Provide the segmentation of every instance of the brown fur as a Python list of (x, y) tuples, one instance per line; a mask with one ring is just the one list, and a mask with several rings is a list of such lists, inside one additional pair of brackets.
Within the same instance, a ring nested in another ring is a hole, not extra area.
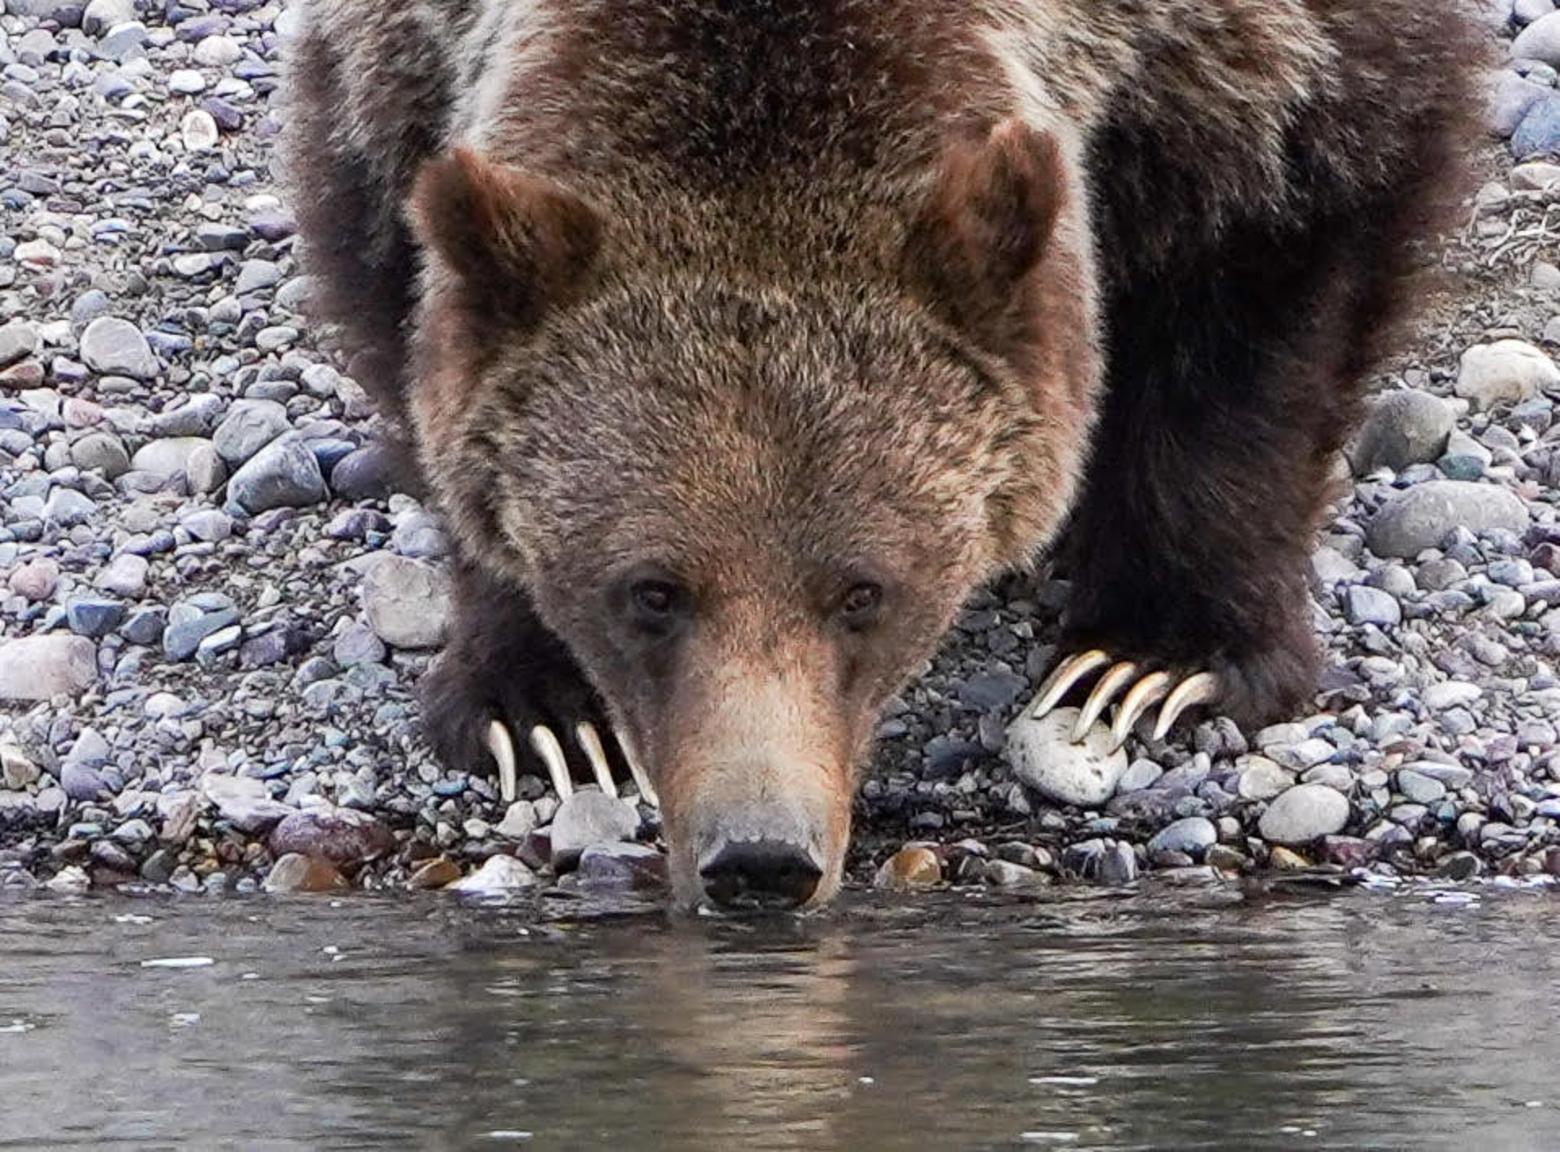
[[(1444, 196), (1474, 52), (1452, 0), (1119, 0), (814, 0), (412, 0), (391, 10), (365, 0), (308, 0), (294, 58), (290, 156), (300, 176), (302, 232), (331, 317), (375, 370), (364, 382), (413, 427), (423, 468), (463, 552), (462, 609), (450, 652), (429, 686), (430, 728), (447, 758), (470, 761), (486, 716), (561, 724), (603, 710), (660, 780), (680, 893), (694, 899), (706, 829), (787, 827), (827, 864), (820, 899), (837, 883), (853, 781), (878, 705), (924, 658), (970, 588), (1001, 570), (1035, 563), (1071, 518), (1062, 559), (1075, 581), (1071, 635), (1156, 665), (1221, 670), (1232, 714), (1264, 720), (1296, 704), (1309, 688), (1311, 656), (1301, 575), (1328, 468), (1389, 319), (1402, 309), (1414, 249)], [(675, 610), (649, 624), (635, 615), (645, 582), (676, 589)], [(883, 589), (870, 623), (842, 615), (850, 588)]]

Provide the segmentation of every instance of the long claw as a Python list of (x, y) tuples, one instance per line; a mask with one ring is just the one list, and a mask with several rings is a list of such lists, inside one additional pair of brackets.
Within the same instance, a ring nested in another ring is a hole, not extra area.
[(1050, 712), (1082, 677), (1111, 662), (1110, 656), (1102, 650), (1094, 649), (1073, 656), (1063, 661), (1046, 680), (1035, 700), (1028, 709), (1028, 717), (1038, 719)]
[(1219, 692), (1219, 681), (1212, 673), (1202, 672), (1189, 677), (1174, 688), (1165, 700), (1153, 733), (1154, 741), (1162, 740), (1184, 710), (1196, 705), (1210, 703), (1217, 699)]
[(609, 765), (602, 742), (594, 725), (587, 721), (581, 721), (576, 726), (576, 739), (590, 763), (594, 775), (602, 791), (615, 799), (618, 795), (618, 789), (612, 777)]
[(487, 746), (497, 765), (501, 798), (505, 804), (513, 803), (517, 795), (517, 760), (512, 738), (506, 726), (498, 721), (492, 721), (488, 731)]
[(1135, 684), (1123, 698), (1111, 728), (1111, 751), (1115, 752), (1123, 745), (1143, 714), (1168, 693), (1172, 678), (1165, 671), (1156, 671), (1149, 674)]
[(1132, 681), (1137, 672), (1138, 664), (1128, 661), (1123, 661), (1115, 664), (1101, 676), (1080, 712), (1071, 734), (1071, 741), (1076, 744), (1081, 742), (1119, 691)]
[(632, 777), (639, 791), (640, 798), (655, 808), (660, 808), (659, 798), (645, 770), (639, 761), (631, 743), (620, 733), (618, 737), (619, 745)]
[(546, 725), (537, 725), (531, 729), (529, 736), (530, 746), (547, 767), (552, 783), (560, 801), (567, 799), (573, 794), (573, 783), (562, 748), (555, 734)]

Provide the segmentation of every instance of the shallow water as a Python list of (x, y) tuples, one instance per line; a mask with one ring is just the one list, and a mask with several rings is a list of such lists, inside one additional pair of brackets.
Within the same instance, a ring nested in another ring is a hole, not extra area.
[(539, 921), (531, 908), (461, 906), (448, 899), (0, 900), (0, 1147), (532, 1147), (885, 1149), (1031, 1147), (1141, 1148), (1560, 1147), (1560, 898), (1497, 892), (1439, 902), (1425, 893), (1266, 897), (1161, 891), (1131, 896), (1059, 895), (1031, 904), (960, 895), (881, 903), (861, 899), (808, 921), (740, 922), (576, 913)]

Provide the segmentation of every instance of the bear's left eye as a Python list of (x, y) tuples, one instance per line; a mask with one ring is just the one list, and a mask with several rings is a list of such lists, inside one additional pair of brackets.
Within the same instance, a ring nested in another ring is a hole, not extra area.
[(863, 582), (855, 585), (848, 590), (840, 604), (840, 612), (847, 626), (853, 629), (862, 629), (873, 623), (879, 614), (883, 596), (883, 591), (880, 585), (869, 582)]

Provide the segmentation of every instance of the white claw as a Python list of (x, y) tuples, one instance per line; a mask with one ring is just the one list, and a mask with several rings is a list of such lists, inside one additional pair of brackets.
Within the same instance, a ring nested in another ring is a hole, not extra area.
[(1080, 744), (1118, 692), (1131, 682), (1137, 672), (1138, 664), (1128, 661), (1123, 661), (1115, 664), (1101, 676), (1081, 710), (1071, 734), (1071, 742)]
[(1146, 676), (1131, 688), (1123, 698), (1112, 725), (1111, 736), (1111, 752), (1120, 749), (1143, 714), (1168, 693), (1172, 677), (1167, 672), (1155, 671)]
[(530, 746), (547, 767), (552, 783), (560, 801), (570, 798), (574, 791), (571, 777), (563, 750), (555, 734), (546, 725), (537, 725), (531, 729), (529, 736)]
[(517, 760), (512, 738), (506, 726), (498, 721), (491, 721), (487, 737), (487, 746), (497, 765), (501, 798), (505, 804), (513, 803), (517, 795)]
[(619, 795), (617, 786), (611, 775), (610, 766), (602, 742), (594, 725), (587, 721), (581, 721), (576, 726), (576, 739), (589, 761), (596, 780), (604, 793), (615, 798)]
[(660, 802), (657, 794), (649, 779), (648, 775), (638, 759), (633, 747), (626, 737), (619, 733), (618, 742), (631, 775), (639, 791), (641, 799), (655, 808), (660, 808)]
[(1026, 711), (1031, 719), (1039, 719), (1051, 711), (1061, 700), (1078, 680), (1112, 661), (1110, 656), (1102, 650), (1094, 649), (1073, 656), (1063, 661), (1053, 672), (1042, 686), (1035, 700)]
[(1153, 740), (1162, 740), (1184, 710), (1196, 705), (1210, 703), (1217, 699), (1219, 692), (1218, 679), (1212, 673), (1202, 672), (1189, 677), (1174, 688), (1167, 697), (1161, 711), (1153, 733)]

